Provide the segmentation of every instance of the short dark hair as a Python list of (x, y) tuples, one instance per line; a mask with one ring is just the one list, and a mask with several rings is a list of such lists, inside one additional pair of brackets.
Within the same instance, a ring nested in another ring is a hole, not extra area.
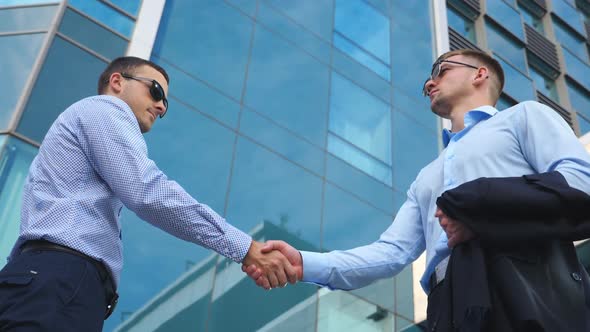
[(106, 69), (102, 72), (99, 78), (98, 83), (98, 94), (104, 94), (108, 86), (109, 80), (113, 73), (121, 72), (126, 74), (133, 75), (135, 70), (139, 67), (144, 66), (149, 66), (153, 68), (162, 74), (165, 78), (167, 83), (169, 84), (169, 77), (167, 73), (163, 68), (156, 64), (151, 61), (132, 56), (125, 56), (117, 58), (110, 62)]
[(492, 80), (495, 84), (495, 89), (493, 97), (498, 100), (503, 89), (505, 81), (504, 72), (499, 62), (488, 54), (482, 51), (471, 49), (458, 49), (445, 53), (438, 58), (437, 61), (443, 60), (456, 55), (460, 55), (475, 59), (478, 63), (480, 65), (486, 66), (494, 75), (492, 75)]

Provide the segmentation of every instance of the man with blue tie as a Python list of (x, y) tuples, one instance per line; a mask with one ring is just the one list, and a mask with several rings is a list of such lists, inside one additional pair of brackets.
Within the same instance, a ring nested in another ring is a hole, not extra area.
[[(478, 179), (487, 178), (510, 178), (517, 183), (523, 175), (549, 175), (568, 190), (577, 191), (585, 200), (590, 191), (590, 157), (567, 124), (557, 113), (545, 105), (532, 101), (523, 102), (500, 112), (494, 107), (500, 96), (504, 83), (504, 75), (500, 64), (488, 54), (474, 50), (463, 49), (445, 53), (433, 64), (431, 72), (423, 87), (423, 94), (429, 97), (432, 111), (437, 115), (451, 121), (451, 129), (443, 131), (444, 149), (437, 158), (421, 170), (407, 192), (407, 198), (389, 228), (374, 243), (348, 250), (339, 250), (323, 253), (299, 251), (282, 241), (269, 241), (263, 251), (279, 250), (287, 256), (297, 271), (298, 279), (334, 289), (350, 290), (365, 286), (379, 279), (392, 277), (426, 251), (426, 269), (421, 279), (422, 288), (429, 295), (428, 318), (429, 330), (452, 330), (458, 326), (437, 326), (444, 300), (440, 300), (451, 252), (456, 246), (483, 238), (484, 234), (478, 234), (478, 229), (451, 215), (440, 206), (448, 193)], [(268, 281), (256, 266), (243, 265), (243, 269), (262, 287), (270, 287)], [(585, 291), (587, 302), (590, 294), (579, 282), (576, 286), (583, 304)], [(574, 258), (574, 270), (587, 282), (587, 275)], [(515, 207), (519, 203), (528, 204), (529, 196), (515, 198)], [(569, 271), (564, 271), (566, 282), (573, 282)], [(484, 245), (502, 247), (492, 239)], [(562, 220), (563, 215), (569, 215), (567, 211), (555, 216), (556, 220)], [(584, 317), (577, 314), (576, 319), (583, 325)], [(584, 326), (569, 331), (586, 331)], [(519, 244), (509, 243), (510, 251)], [(501, 234), (502, 226), (498, 225), (494, 228)], [(474, 191), (478, 196), (484, 193)], [(464, 293), (473, 290), (463, 289)]]

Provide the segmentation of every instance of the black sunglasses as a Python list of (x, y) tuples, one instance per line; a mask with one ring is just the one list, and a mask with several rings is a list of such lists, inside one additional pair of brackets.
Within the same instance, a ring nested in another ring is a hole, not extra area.
[(464, 66), (469, 67), (475, 69), (479, 69), (479, 67), (474, 66), (470, 64), (454, 61), (448, 60), (441, 60), (436, 62), (435, 62), (432, 67), (430, 76), (425, 81), (423, 87), (422, 92), (424, 96), (429, 96), (429, 91), (427, 91), (426, 85), (428, 81), (433, 80), (434, 80), (439, 76), (441, 72), (441, 68), (443, 63), (450, 63)]
[(121, 72), (121, 76), (127, 79), (132, 79), (138, 81), (151, 82), (151, 86), (149, 87), (149, 91), (152, 98), (156, 101), (163, 101), (164, 107), (165, 108), (163, 113), (159, 115), (160, 119), (164, 117), (168, 110), (168, 102), (163, 89), (161, 85), (155, 80), (148, 78), (132, 76)]

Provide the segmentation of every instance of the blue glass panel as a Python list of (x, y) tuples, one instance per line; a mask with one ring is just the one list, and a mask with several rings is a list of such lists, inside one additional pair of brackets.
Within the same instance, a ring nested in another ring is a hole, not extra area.
[(294, 164), (243, 138), (239, 138), (236, 153), (227, 210), (227, 218), (242, 230), (252, 230), (260, 226), (265, 222), (269, 222), (282, 228), (286, 235), (291, 234), (319, 248), (322, 180), (319, 176), (315, 176)]
[(385, 103), (367, 92), (350, 81), (333, 72), (332, 79), (332, 83), (330, 109), (330, 118), (329, 127), (330, 131), (350, 142), (387, 164), (391, 165), (391, 115), (389, 106)]
[(414, 119), (427, 128), (434, 132), (438, 132), (439, 128), (438, 127), (439, 118), (430, 110), (430, 103), (428, 98), (424, 97), (416, 91), (411, 95), (406, 94), (405, 92), (399, 89), (393, 89), (393, 109), (404, 113)]
[(334, 46), (350, 56), (376, 73), (384, 79), (389, 81), (391, 73), (388, 65), (385, 64), (370, 54), (364, 51), (346, 38), (342, 36), (337, 32), (335, 32), (333, 40)]
[(278, 34), (283, 38), (291, 41), (324, 63), (330, 63), (330, 44), (311, 32), (291, 20), (287, 19), (284, 15), (280, 13), (275, 9), (269, 6), (264, 2), (260, 2), (257, 17), (257, 21), (272, 31)]
[(234, 8), (221, 1), (175, 1), (166, 6), (157, 41), (158, 48), (153, 52), (159, 57), (173, 64), (218, 89), (223, 93), (239, 101), (242, 93), (253, 23), (245, 16)]
[(476, 39), (474, 23), (464, 17), (451, 7), (447, 5), (447, 15), (448, 25), (457, 32), (459, 33), (473, 43), (476, 44)]
[[(166, 175), (178, 182), (185, 190), (199, 201), (206, 204), (219, 213), (223, 214), (226, 193), (230, 175), (231, 157), (234, 145), (235, 135), (232, 131), (170, 99), (170, 111), (164, 119), (158, 119), (153, 128), (145, 137), (150, 156)], [(125, 208), (122, 215), (125, 267), (122, 274), (119, 290), (121, 297), (116, 314), (127, 312), (135, 312), (165, 288), (185, 277), (185, 271), (190, 270), (191, 266), (201, 264), (211, 255), (211, 251), (191, 243), (180, 240), (158, 229), (143, 221)], [(208, 305), (208, 289), (201, 288), (204, 304), (199, 296), (193, 295), (190, 312)], [(108, 321), (113, 326), (121, 321), (119, 317)], [(183, 315), (167, 322), (174, 325)], [(161, 315), (162, 320), (168, 319), (170, 315)], [(198, 320), (203, 316), (199, 314), (194, 319)], [(198, 273), (206, 274), (207, 268)], [(227, 219), (231, 223), (237, 223), (233, 219)]]
[(566, 47), (562, 47), (566, 68), (566, 73), (572, 77), (580, 83), (587, 87), (590, 87), (590, 67), (586, 62), (582, 61), (567, 48)]
[(396, 302), (398, 298), (394, 288), (396, 283), (396, 278), (388, 278), (379, 280), (373, 283), (368, 286), (358, 289), (349, 292), (353, 294), (372, 303), (376, 304), (381, 307), (396, 313)]
[(386, 64), (390, 64), (390, 23), (389, 19), (371, 6), (360, 0), (336, 0), (335, 19), (334, 26), (337, 31), (358, 45), (365, 50), (374, 55), (379, 59)]
[(0, 81), (0, 91), (2, 91), (2, 98), (0, 98), (0, 130), (6, 130), (8, 126), (23, 88), (29, 76), (40, 49), (42, 43), (45, 37), (45, 33), (37, 34), (15, 35), (0, 37), (0, 68), (2, 68), (2, 78)]
[[(17, 128), (18, 132), (38, 142), (42, 140), (50, 126), (59, 114), (72, 104), (82, 98), (96, 94), (97, 79), (106, 66), (106, 63), (57, 36), (56, 36), (49, 51), (44, 65), (36, 82), (20, 122)], [(67, 66), (64, 66), (64, 61), (67, 61)]]
[(521, 18), (519, 11), (508, 4), (502, 0), (497, 0), (493, 1), (486, 1), (487, 10), (487, 14), (491, 16), (495, 21), (501, 23), (505, 29), (522, 41), (525, 41), (523, 26)]
[(392, 186), (392, 171), (390, 166), (366, 153), (366, 152), (337, 136), (329, 132), (328, 137), (328, 143), (327, 148), (331, 153), (368, 174), (378, 180), (389, 186)]
[(502, 111), (506, 109), (515, 105), (512, 101), (503, 95), (501, 95), (497, 102), (496, 106), (494, 107), (500, 111)]
[(333, 27), (332, 19), (333, 15), (333, 0), (300, 1), (284, 0), (268, 0), (267, 3), (289, 16), (295, 23), (304, 27), (310, 30), (321, 38), (326, 41), (330, 41)]
[(394, 135), (393, 140), (393, 184), (394, 188), (401, 192), (406, 192), (410, 185), (416, 177), (419, 171), (438, 156), (438, 136), (433, 132), (423, 127), (403, 113), (395, 111), (393, 113), (393, 131)]
[(256, 29), (249, 69), (245, 99), (245, 103), (252, 108), (307, 139), (318, 146), (323, 147), (325, 143), (329, 84), (329, 69), (321, 63), (264, 28)]
[[(107, 0), (110, 2), (120, 8), (133, 15), (137, 16), (138, 13), (142, 2), (142, 0)], [(149, 3), (149, 0), (145, 1)]]
[(586, 36), (586, 32), (584, 27), (582, 14), (577, 11), (568, 1), (564, 0), (553, 0), (552, 2), (553, 12), (558, 15), (561, 19), (583, 36)]
[(579, 113), (578, 114), (578, 120), (580, 131), (580, 135), (584, 135), (590, 132), (590, 120), (589, 120)]
[(24, 181), (28, 173), (30, 165), (38, 150), (36, 148), (17, 139), (0, 135), (0, 266), (4, 265), (9, 254), (19, 234), (20, 220), (20, 213), (22, 202), (22, 192)]
[(518, 8), (520, 12), (525, 23), (532, 27), (538, 32), (543, 35), (545, 35), (544, 29), (543, 25), (542, 20), (535, 16), (527, 9), (523, 6), (519, 4), (518, 3)]
[(567, 79), (566, 82), (568, 88), (569, 98), (572, 106), (575, 110), (584, 114), (590, 120), (590, 97), (589, 93), (585, 91), (581, 88), (570, 82)]
[[(183, 71), (154, 55), (151, 60), (165, 68), (171, 79), (170, 98), (177, 98), (183, 103), (191, 106), (202, 112), (210, 115), (222, 122), (233, 128), (237, 128), (238, 119), (240, 108), (239, 103), (209, 86), (193, 76)], [(171, 112), (175, 111), (171, 108)]]
[(83, 45), (93, 50), (109, 59), (113, 59), (124, 55), (128, 45), (128, 41), (115, 34), (74, 11), (68, 8), (64, 14), (59, 31)]
[(130, 38), (134, 28), (135, 22), (133, 20), (119, 12), (110, 6), (97, 0), (69, 0), (69, 4), (83, 13), (95, 19), (123, 35)]
[(576, 55), (585, 62), (588, 62), (588, 52), (586, 44), (583, 39), (579, 37), (572, 32), (565, 26), (559, 21), (554, 19), (553, 22), (554, 30), (557, 41), (564, 46), (571, 52)]
[(380, 77), (373, 71), (353, 59), (348, 55), (335, 48), (333, 50), (332, 67), (339, 73), (358, 84), (385, 101), (389, 101), (391, 98), (391, 87), (389, 83)]
[[(0, 10), (0, 32), (25, 31), (45, 29), (48, 29), (51, 24), (57, 10), (57, 6), (39, 6), (37, 7), (30, 7), (6, 9)], [(5, 4), (0, 2), (0, 6)]]
[(494, 24), (487, 21), (486, 26), (488, 47), (496, 53), (500, 55), (514, 66), (524, 73), (527, 73), (527, 65), (525, 59), (525, 53), (524, 46), (511, 38), (507, 35)]
[(529, 71), (531, 77), (535, 83), (535, 88), (546, 96), (552, 99), (557, 102), (559, 102), (559, 98), (555, 84), (556, 82), (546, 77), (534, 68), (530, 66)]
[(531, 79), (524, 75), (518, 70), (511, 65), (506, 62), (501, 58), (495, 55), (495, 57), (501, 65), (504, 71), (505, 77), (505, 82), (504, 91), (513, 98), (520, 102), (527, 100), (536, 100), (533, 85)]
[[(236, 6), (247, 15), (253, 18), (256, 16), (257, 6), (257, 1), (253, 0), (227, 0), (231, 3)], [(262, 5), (262, 3), (259, 4)]]
[(394, 200), (394, 193), (390, 186), (388, 186), (340, 159), (328, 153), (327, 159), (326, 172), (326, 178), (333, 183), (357, 196), (361, 200), (366, 201), (384, 211), (394, 214), (395, 206), (391, 204)]
[(56, 0), (2, 0), (0, 4), (0, 5), (4, 6), (23, 5), (42, 4), (53, 3), (57, 3), (60, 1)]
[(249, 110), (244, 110), (240, 122), (240, 131), (250, 138), (274, 150), (278, 153), (300, 165), (309, 169), (319, 175), (323, 175), (324, 165), (324, 153), (318, 148), (305, 141), (273, 123), (267, 119)]
[(392, 48), (397, 50), (392, 58), (392, 81), (394, 88), (398, 88), (404, 90), (409, 95), (420, 95), (425, 78), (429, 75), (433, 60), (433, 49), (434, 45), (432, 37), (433, 26), (430, 12), (422, 1), (391, 1)]
[(330, 184), (326, 184), (323, 230), (322, 250), (326, 251), (347, 249), (371, 243), (377, 240), (382, 232), (392, 223), (392, 216), (381, 211), (361, 201), (342, 190)]

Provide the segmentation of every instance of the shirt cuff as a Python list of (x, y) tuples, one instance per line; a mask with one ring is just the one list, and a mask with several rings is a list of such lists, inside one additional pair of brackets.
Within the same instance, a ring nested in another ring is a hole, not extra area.
[(247, 254), (252, 242), (252, 237), (228, 223), (226, 223), (225, 236), (227, 243), (227, 245), (220, 254), (236, 262), (237, 263), (241, 263)]
[(302, 257), (303, 265), (303, 272), (302, 281), (305, 282), (314, 283), (318, 285), (325, 286), (329, 277), (330, 273), (330, 269), (328, 265), (324, 263), (325, 259), (325, 254), (323, 253), (300, 251)]

